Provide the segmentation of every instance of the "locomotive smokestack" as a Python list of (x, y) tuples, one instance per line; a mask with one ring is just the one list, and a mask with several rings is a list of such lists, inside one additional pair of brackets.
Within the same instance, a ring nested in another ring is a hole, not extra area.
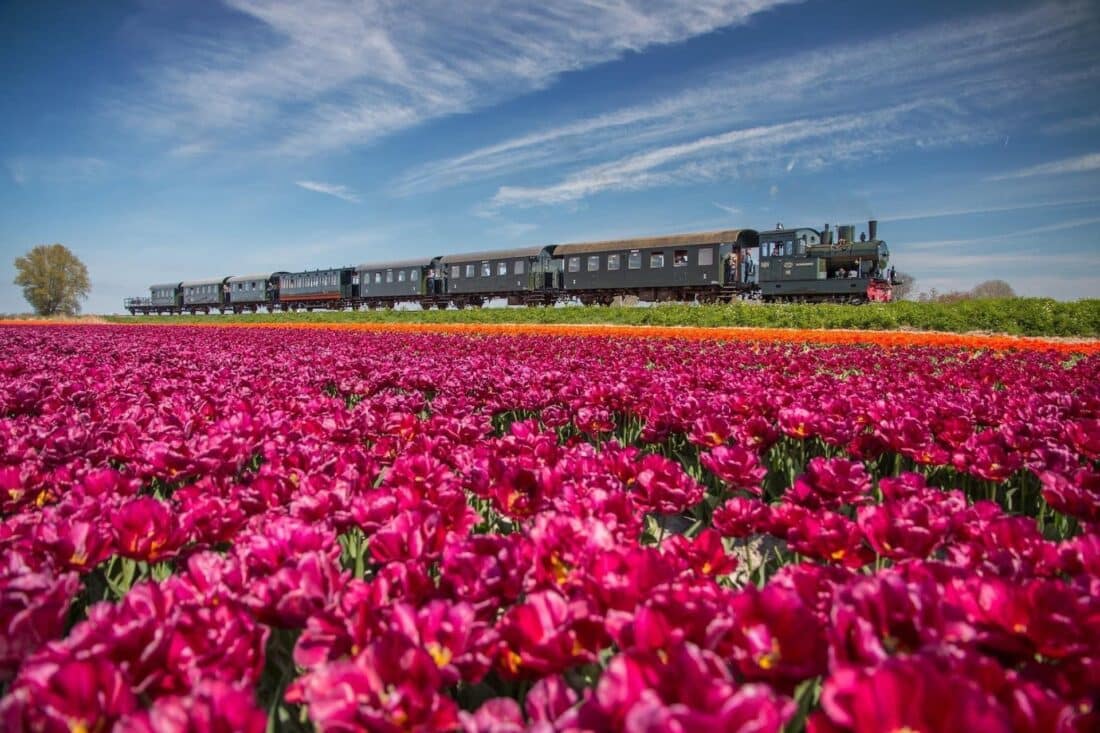
[(868, 238), (873, 241), (877, 239), (877, 220), (873, 219), (868, 221)]

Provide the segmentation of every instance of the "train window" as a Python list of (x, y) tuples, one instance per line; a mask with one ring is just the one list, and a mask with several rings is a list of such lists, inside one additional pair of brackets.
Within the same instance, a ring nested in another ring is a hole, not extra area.
[(387, 270), (386, 274), (385, 282), (390, 283), (394, 282), (394, 274), (392, 270)]
[(508, 263), (504, 261), (498, 262), (497, 275), (500, 276), (506, 276), (508, 273)]
[(628, 269), (641, 269), (641, 255), (639, 251), (634, 251), (630, 253), (629, 252), (627, 264)]
[(397, 272), (397, 278), (398, 282), (405, 282), (406, 280), (406, 272), (403, 270)]
[[(418, 280), (417, 273), (417, 269), (410, 269), (409, 271), (408, 278), (410, 282), (414, 282)], [(442, 273), (442, 267), (441, 270)]]
[(607, 270), (618, 270), (620, 267), (620, 255), (616, 254), (612, 254), (607, 256)]
[(567, 262), (568, 272), (578, 272), (580, 269), (580, 257), (570, 257)]
[(698, 250), (698, 266), (709, 266), (713, 265), (714, 251), (712, 247), (709, 247)]
[(600, 259), (599, 255), (590, 255), (587, 259), (587, 271), (598, 271), (599, 269)]
[(522, 275), (524, 272), (524, 260), (517, 260), (514, 264), (514, 275)]
[(465, 271), (465, 277), (470, 278), (475, 277), (475, 265), (471, 264), (467, 264)]
[(664, 256), (663, 252), (654, 252), (650, 255), (649, 266), (651, 269), (664, 268)]
[(682, 267), (688, 265), (688, 252), (685, 248), (684, 250), (675, 250), (673, 261), (674, 267)]
[(454, 279), (460, 279), (461, 267), (458, 265), (453, 265), (451, 268), (451, 277)]
[(380, 272), (376, 272), (373, 277), (374, 283), (379, 284), (382, 282), (382, 273)]
[(487, 262), (481, 263), (481, 277), (491, 277), (491, 264)]

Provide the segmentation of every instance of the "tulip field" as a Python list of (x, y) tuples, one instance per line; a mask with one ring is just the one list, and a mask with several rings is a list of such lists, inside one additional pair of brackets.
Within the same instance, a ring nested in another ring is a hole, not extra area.
[(174, 326), (0, 326), (0, 730), (75, 733), (325, 731), (548, 731), (1077, 732), (1100, 730), (1100, 356), (1094, 344), (1002, 344), (812, 343), (813, 339), (639, 338), (616, 332), (588, 335)]

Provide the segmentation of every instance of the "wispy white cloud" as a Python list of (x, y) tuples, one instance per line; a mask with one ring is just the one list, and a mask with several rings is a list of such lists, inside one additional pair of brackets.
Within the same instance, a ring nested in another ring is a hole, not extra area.
[(197, 141), (185, 143), (175, 146), (168, 152), (172, 157), (185, 158), (197, 157), (212, 151), (213, 147), (209, 142)]
[(994, 213), (1021, 211), (1036, 209), (1081, 206), (1100, 203), (1100, 197), (1085, 197), (1047, 201), (1035, 201), (993, 206), (939, 209), (904, 212), (887, 213), (876, 217), (881, 221), (907, 221), (969, 216)]
[(305, 181), (296, 181), (295, 185), (307, 190), (335, 197), (353, 203), (360, 203), (360, 198), (356, 193), (344, 185), (313, 181), (303, 180)]
[(1049, 135), (1055, 135), (1071, 133), (1098, 127), (1100, 127), (1100, 113), (1082, 115), (1063, 119), (1056, 122), (1045, 125), (1041, 128), (1042, 132)]
[(986, 180), (994, 181), (1007, 180), (1043, 176), (1088, 172), (1100, 170), (1100, 153), (1092, 153), (1041, 164), (990, 177)]
[(38, 183), (56, 184), (61, 183), (83, 183), (99, 179), (107, 173), (110, 165), (102, 158), (90, 156), (19, 156), (5, 160), (5, 167), (12, 181), (19, 185)]
[[(738, 177), (743, 170), (757, 171), (782, 166), (783, 154), (797, 149), (805, 154), (807, 169), (818, 169), (841, 161), (860, 158), (906, 143), (916, 144), (920, 135), (907, 129), (906, 121), (916, 113), (935, 121), (939, 141), (964, 138), (972, 134), (968, 127), (954, 122), (941, 104), (908, 103), (859, 115), (818, 116), (766, 125), (735, 129), (678, 143), (649, 149), (605, 163), (583, 168), (559, 181), (542, 186), (501, 186), (492, 200), (494, 207), (543, 205), (573, 202), (603, 191), (640, 189), (689, 181), (702, 181)], [(779, 194), (779, 185), (773, 184), (768, 190), (772, 199)]]
[[(442, 188), (473, 180), (489, 179), (571, 166), (600, 175), (614, 161), (628, 162), (642, 151), (674, 147), (689, 139), (704, 140), (734, 129), (758, 127), (776, 122), (863, 115), (909, 102), (916, 112), (905, 122), (906, 134), (894, 134), (876, 146), (856, 140), (849, 145), (852, 156), (888, 154), (899, 149), (925, 149), (945, 144), (1002, 140), (1004, 135), (995, 120), (1016, 119), (1037, 107), (1035, 103), (1100, 78), (1100, 53), (1090, 45), (1090, 28), (1096, 30), (1096, 16), (1085, 2), (1037, 5), (1026, 9), (970, 17), (852, 43), (838, 43), (776, 58), (744, 60), (713, 73), (684, 91), (628, 107), (507, 138), (475, 150), (418, 167), (395, 182), (399, 195)], [(786, 172), (820, 170), (827, 158), (818, 149), (794, 150), (775, 145), (774, 153), (787, 164)], [(586, 185), (572, 175), (542, 186), (550, 203), (578, 200), (568, 191), (582, 191)], [(668, 183), (667, 177), (649, 176), (630, 183), (633, 189)], [(495, 201), (506, 205), (517, 191), (502, 186)], [(1067, 70), (1066, 53), (1075, 54)], [(716, 172), (716, 165), (708, 163), (703, 169)], [(532, 200), (522, 194), (516, 202)]]
[[(983, 252), (976, 254), (957, 254), (937, 260), (933, 265), (925, 266), (929, 271), (939, 271), (977, 268), (985, 272), (1010, 266), (1035, 267), (1038, 252), (995, 253)], [(1060, 266), (1080, 270), (1100, 271), (1100, 253), (1086, 252), (1068, 252), (1064, 253), (1043, 254), (1042, 261), (1045, 268)]]
[(734, 206), (723, 204), (716, 202), (710, 202), (716, 207), (721, 210), (731, 215), (738, 215), (742, 213), (741, 209)]
[[(1083, 217), (1040, 226), (1014, 230), (997, 234), (978, 237), (911, 242), (902, 242), (898, 243), (908, 252), (913, 251), (937, 251), (947, 249), (960, 249), (976, 244), (997, 242), (1029, 237), (1063, 231), (1068, 231), (1100, 224), (1100, 217)], [(1043, 261), (1047, 263), (1049, 254), (1044, 254)], [(1033, 253), (1028, 257), (1035, 257)]]
[(285, 154), (305, 155), (368, 143), (383, 135), (438, 116), (466, 111), (549, 85), (559, 74), (601, 63), (654, 45), (669, 44), (742, 22), (775, 6), (802, 0), (620, 0), (594, 3), (587, 0), (559, 0), (553, 3), (521, 3), (508, 0), (455, 4), (447, 0), (395, 3), (380, 0), (222, 0), (253, 23), (221, 44), (207, 38), (183, 40), (175, 58), (150, 73), (150, 93), (129, 106), (132, 118), (147, 128), (178, 135), (196, 130), (226, 134), (263, 127), (266, 134), (260, 146)]

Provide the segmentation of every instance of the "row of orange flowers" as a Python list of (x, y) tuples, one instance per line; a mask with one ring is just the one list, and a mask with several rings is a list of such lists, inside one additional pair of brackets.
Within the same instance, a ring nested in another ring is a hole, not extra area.
[[(436, 323), (226, 323), (209, 322), (193, 325), (224, 328), (275, 328), (362, 331), (389, 333), (442, 333), (476, 335), (523, 335), (591, 336), (629, 338), (673, 338), (693, 340), (755, 341), (839, 345), (864, 344), (887, 347), (906, 346), (937, 346), (1001, 351), (1007, 350), (1054, 351), (1062, 353), (1091, 354), (1100, 353), (1100, 340), (1064, 340), (996, 335), (928, 332), (794, 329), (778, 328), (633, 326), (629, 325)], [(52, 323), (45, 321), (0, 320), (0, 325), (74, 325), (70, 323)]]

